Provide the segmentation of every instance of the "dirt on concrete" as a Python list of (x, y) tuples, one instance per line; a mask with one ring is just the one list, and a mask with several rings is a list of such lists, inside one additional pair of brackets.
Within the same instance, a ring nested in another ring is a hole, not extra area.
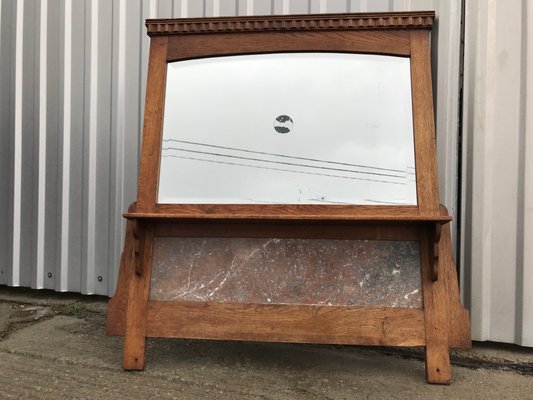
[[(424, 365), (422, 361), (402, 353), (391, 353), (382, 348), (373, 349), (364, 347), (257, 343), (243, 342), (155, 339), (148, 340), (146, 367), (144, 372), (124, 372), (121, 367), (123, 338), (105, 336), (105, 313), (98, 308), (71, 306), (80, 302), (70, 302), (66, 308), (61, 309), (61, 305), (42, 306), (50, 311), (47, 316), (32, 322), (20, 322), (0, 343), (0, 399), (191, 399), (325, 399), (533, 399), (533, 376), (497, 369), (453, 367), (453, 383), (449, 386), (428, 385), (425, 381)], [(11, 314), (20, 304), (0, 301), (0, 322), (12, 319)], [(510, 361), (514, 356), (506, 352), (506, 356)], [(526, 351), (523, 359), (533, 355)]]

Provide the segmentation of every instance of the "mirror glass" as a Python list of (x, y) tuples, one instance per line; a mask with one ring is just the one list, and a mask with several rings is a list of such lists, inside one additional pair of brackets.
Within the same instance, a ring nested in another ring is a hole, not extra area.
[(246, 55), (209, 58), (168, 63), (158, 203), (201, 204), (296, 204), (417, 205), (409, 58), (375, 55), (332, 53), (285, 53), (281, 54)]

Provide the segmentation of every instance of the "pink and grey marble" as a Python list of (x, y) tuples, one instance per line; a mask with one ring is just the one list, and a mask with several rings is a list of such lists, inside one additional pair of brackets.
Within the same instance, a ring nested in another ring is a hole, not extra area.
[(422, 299), (419, 243), (414, 241), (379, 241), (315, 239), (241, 238), (198, 238), (156, 237), (154, 241), (150, 299), (162, 301), (205, 301), (239, 303), (280, 304), (303, 304), (422, 308)]

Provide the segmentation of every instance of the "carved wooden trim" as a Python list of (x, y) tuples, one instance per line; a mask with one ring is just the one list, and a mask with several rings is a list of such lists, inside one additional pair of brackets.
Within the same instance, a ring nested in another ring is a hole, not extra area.
[(431, 29), (435, 15), (434, 11), (421, 11), (419, 12), (411, 12), (338, 14), (302, 15), (259, 16), (200, 18), (174, 19), (148, 19), (146, 23), (148, 36), (162, 35), (173, 35), (206, 33), (266, 31), (309, 31), (348, 30), (403, 29)]

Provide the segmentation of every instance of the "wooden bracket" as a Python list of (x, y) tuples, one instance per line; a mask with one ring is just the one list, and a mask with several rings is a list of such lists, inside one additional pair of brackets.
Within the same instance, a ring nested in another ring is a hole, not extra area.
[(133, 253), (132, 255), (134, 263), (135, 274), (138, 276), (142, 276), (143, 268), (140, 256), (141, 229), (138, 220), (132, 220), (132, 224), (133, 244), (132, 249)]
[(430, 260), (430, 264), (431, 280), (434, 282), (438, 280), (439, 249), (441, 236), (442, 225), (440, 223), (436, 223), (432, 225), (431, 232)]

